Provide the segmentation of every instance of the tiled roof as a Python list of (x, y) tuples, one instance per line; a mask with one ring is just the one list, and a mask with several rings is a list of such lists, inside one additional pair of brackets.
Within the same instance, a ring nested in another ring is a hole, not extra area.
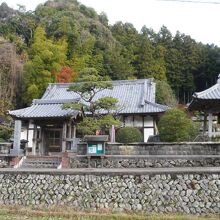
[(44, 100), (41, 103), (41, 100), (34, 100), (33, 102), (34, 104), (29, 107), (22, 109), (11, 111), (9, 111), (9, 114), (13, 116), (15, 116), (19, 118), (45, 118), (64, 117), (69, 117), (67, 116), (75, 117), (78, 115), (78, 111), (77, 111), (70, 109), (63, 109), (63, 102), (57, 101), (59, 102), (52, 102)]
[(203, 91), (199, 92), (195, 92), (192, 97), (192, 100), (188, 107), (189, 110), (210, 110), (212, 109), (216, 111), (216, 109), (220, 110), (220, 78), (219, 78), (216, 84), (209, 88)]
[(193, 94), (193, 98), (202, 99), (220, 99), (220, 82), (216, 84), (208, 89), (205, 90), (201, 92), (197, 92)]
[[(98, 99), (102, 97), (110, 96), (118, 99), (118, 104), (121, 114), (130, 113), (157, 113), (166, 111), (169, 107), (155, 103), (155, 84), (152, 79), (143, 79), (141, 80), (124, 80), (112, 81), (113, 89), (107, 89), (103, 90), (96, 94), (94, 99)], [(62, 109), (62, 103), (79, 101), (80, 98), (79, 95), (71, 91), (68, 91), (68, 88), (73, 84), (69, 83), (57, 83), (53, 84), (49, 84), (49, 85), (42, 98), (37, 100), (34, 100), (32, 106), (28, 108), (14, 111), (9, 112), (17, 117), (59, 117), (64, 116), (67, 114), (71, 114), (70, 110), (66, 110)], [(31, 108), (31, 110), (28, 109)]]

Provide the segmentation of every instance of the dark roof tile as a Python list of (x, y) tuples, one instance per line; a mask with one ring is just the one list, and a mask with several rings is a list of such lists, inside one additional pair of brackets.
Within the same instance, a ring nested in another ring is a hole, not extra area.
[[(98, 99), (102, 97), (108, 96), (116, 98), (119, 100), (118, 104), (121, 114), (142, 113), (155, 113), (167, 111), (168, 107), (167, 106), (161, 105), (155, 103), (155, 84), (152, 79), (141, 79), (139, 80), (124, 80), (112, 81), (113, 89), (106, 89), (96, 94), (95, 99)], [(27, 108), (13, 111), (11, 111), (8, 113), (17, 117), (29, 118), (42, 117), (64, 117), (68, 115), (74, 114), (74, 116), (77, 112), (69, 109), (62, 109), (62, 104), (68, 102), (75, 102), (80, 100), (80, 96), (72, 91), (68, 91), (68, 89), (73, 83), (57, 83), (53, 84), (49, 84), (49, 85), (42, 98), (37, 100), (33, 100), (32, 106)]]

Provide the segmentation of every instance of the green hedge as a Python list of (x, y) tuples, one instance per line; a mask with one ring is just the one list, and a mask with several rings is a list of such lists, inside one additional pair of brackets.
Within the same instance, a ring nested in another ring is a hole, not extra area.
[(132, 127), (123, 127), (125, 128), (121, 128), (117, 130), (116, 135), (116, 142), (125, 143), (142, 142), (143, 140), (143, 136), (139, 129)]

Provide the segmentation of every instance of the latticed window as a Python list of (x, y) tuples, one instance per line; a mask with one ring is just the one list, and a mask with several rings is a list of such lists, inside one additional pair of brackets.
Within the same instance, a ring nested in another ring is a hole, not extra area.
[(48, 131), (48, 143), (50, 147), (55, 146), (60, 146), (61, 138), (61, 132), (58, 130), (50, 130), (52, 131)]

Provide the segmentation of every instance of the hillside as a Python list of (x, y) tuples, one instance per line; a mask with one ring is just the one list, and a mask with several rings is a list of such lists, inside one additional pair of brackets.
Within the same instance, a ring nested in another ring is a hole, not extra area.
[[(193, 92), (205, 89), (215, 83), (217, 76), (220, 71), (220, 48), (214, 45), (206, 45), (197, 42), (189, 36), (178, 32), (173, 36), (167, 28), (163, 25), (158, 33), (144, 26), (139, 33), (132, 24), (119, 22), (111, 26), (105, 13), (98, 14), (94, 9), (87, 7), (75, 0), (53, 0), (37, 7), (35, 11), (25, 11), (21, 5), (18, 11), (9, 8), (5, 2), (0, 7), (0, 35), (8, 44), (15, 45), (17, 57), (15, 62), (19, 62), (24, 65), (23, 70), (19, 70), (20, 67), (15, 66), (16, 71), (22, 71), (22, 79), (15, 81), (11, 79), (6, 84), (9, 88), (16, 83), (18, 89), (17, 94), (21, 94), (22, 100), (11, 97), (10, 102), (15, 106), (22, 105), (24, 106), (30, 103), (32, 99), (40, 97), (49, 82), (69, 82), (74, 80), (79, 72), (83, 71), (87, 68), (95, 68), (100, 74), (109, 76), (113, 79), (125, 79), (154, 77), (156, 80), (160, 80), (166, 82), (170, 85), (179, 101), (186, 104), (190, 99)], [(2, 76), (0, 79), (2, 84)]]

